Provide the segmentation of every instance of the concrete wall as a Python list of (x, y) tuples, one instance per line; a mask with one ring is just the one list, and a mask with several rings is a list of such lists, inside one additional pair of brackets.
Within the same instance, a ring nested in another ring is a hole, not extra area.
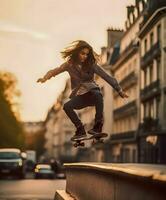
[(75, 163), (71, 164), (66, 164), (66, 175), (67, 179), (66, 186), (66, 192), (76, 200), (137, 200), (164, 200), (166, 195), (166, 169), (164, 165), (156, 165), (134, 164), (119, 164), (97, 163)]

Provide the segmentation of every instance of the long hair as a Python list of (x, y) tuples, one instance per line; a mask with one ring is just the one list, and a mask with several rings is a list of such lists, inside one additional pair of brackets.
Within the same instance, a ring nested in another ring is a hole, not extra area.
[(63, 49), (65, 50), (61, 51), (62, 58), (67, 59), (67, 60), (72, 62), (73, 63), (77, 63), (78, 61), (78, 55), (80, 51), (84, 48), (88, 48), (89, 49), (89, 53), (87, 58), (83, 64), (83, 66), (87, 68), (88, 67), (89, 67), (98, 62), (100, 62), (100, 56), (93, 50), (92, 46), (85, 41), (81, 40), (76, 40), (74, 41), (67, 47)]

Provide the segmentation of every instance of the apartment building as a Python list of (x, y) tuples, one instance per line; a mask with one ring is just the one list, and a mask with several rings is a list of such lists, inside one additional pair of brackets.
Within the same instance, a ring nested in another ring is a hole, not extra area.
[(140, 25), (139, 37), (140, 39), (140, 54), (141, 64), (140, 68), (141, 72), (141, 86), (140, 90), (141, 106), (141, 121), (139, 129), (139, 141), (138, 145), (139, 149), (139, 162), (152, 163), (166, 163), (165, 147), (166, 145), (166, 87), (166, 52), (163, 50), (166, 46), (166, 1), (162, 0), (149, 0), (145, 10), (146, 11), (143, 17), (142, 23)]
[(109, 161), (114, 162), (137, 162), (138, 153), (137, 142), (137, 130), (139, 125), (140, 107), (140, 70), (139, 41), (138, 34), (139, 30), (139, 26), (142, 20), (143, 13), (145, 5), (145, 1), (135, 1), (135, 5), (129, 6), (127, 8), (127, 19), (125, 23), (125, 31), (122, 37), (120, 42), (119, 49), (115, 45), (114, 51), (110, 59), (110, 65), (112, 73), (119, 83), (123, 89), (129, 96), (129, 97), (126, 101), (120, 97), (116, 91), (113, 91), (113, 129), (111, 134), (110, 143), (110, 157)]

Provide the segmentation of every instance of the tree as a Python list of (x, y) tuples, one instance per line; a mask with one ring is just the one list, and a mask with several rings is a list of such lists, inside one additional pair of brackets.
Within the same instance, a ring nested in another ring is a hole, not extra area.
[(18, 101), (18, 97), (20, 96), (20, 92), (17, 88), (17, 80), (15, 76), (12, 73), (8, 72), (0, 72), (0, 139), (0, 147), (16, 147), (20, 148), (23, 147), (24, 143), (24, 136), (23, 131), (20, 120), (19, 109), (17, 101)]

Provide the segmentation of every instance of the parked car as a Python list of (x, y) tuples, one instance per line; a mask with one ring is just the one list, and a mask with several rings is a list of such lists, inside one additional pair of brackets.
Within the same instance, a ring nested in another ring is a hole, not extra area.
[(54, 179), (55, 175), (53, 169), (52, 171), (51, 165), (47, 164), (37, 164), (34, 171), (36, 180), (38, 178), (45, 178)]
[(16, 148), (1, 148), (0, 151), (0, 175), (8, 175), (17, 176), (19, 178), (24, 178), (25, 176), (25, 166), (24, 162), (25, 158), (25, 155), (21, 153), (21, 150)]

